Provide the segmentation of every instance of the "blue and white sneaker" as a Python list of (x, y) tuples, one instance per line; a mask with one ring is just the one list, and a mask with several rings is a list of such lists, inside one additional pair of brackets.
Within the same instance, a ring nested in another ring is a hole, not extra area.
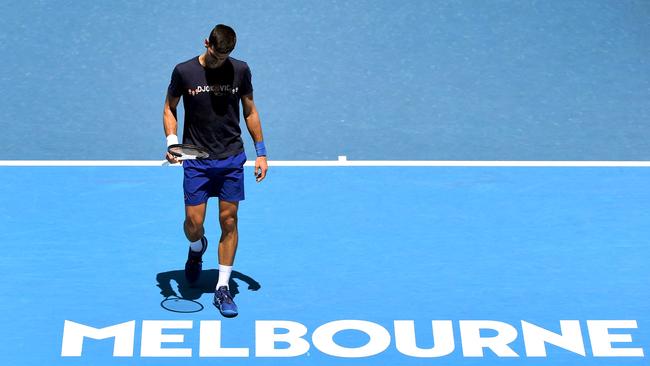
[(238, 315), (238, 311), (237, 306), (234, 302), (227, 286), (223, 286), (218, 288), (215, 292), (214, 299), (214, 304), (219, 310), (224, 317), (234, 317)]
[(205, 236), (201, 238), (202, 244), (202, 248), (201, 252), (193, 252), (190, 247), (188, 254), (188, 258), (185, 265), (185, 277), (189, 284), (192, 284), (198, 281), (202, 270), (202, 256), (207, 249), (208, 243), (207, 239)]

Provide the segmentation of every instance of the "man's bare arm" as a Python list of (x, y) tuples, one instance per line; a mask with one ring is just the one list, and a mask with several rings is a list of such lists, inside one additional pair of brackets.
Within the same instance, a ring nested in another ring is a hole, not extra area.
[[(260, 119), (253, 98), (253, 94), (249, 94), (242, 97), (243, 114), (246, 122), (247, 128), (252, 138), (255, 143), (264, 141)], [(260, 156), (256, 158), (254, 172), (256, 177), (256, 181), (259, 182), (265, 178), (268, 168), (266, 156)]]
[(164, 105), (163, 118), (163, 124), (166, 137), (171, 134), (177, 135), (177, 128), (178, 124), (177, 119), (177, 107), (180, 101), (180, 97), (175, 97), (167, 94)]
[[(168, 93), (166, 97), (164, 105), (163, 118), (163, 124), (165, 135), (168, 136), (172, 135), (177, 136), (178, 121), (177, 120), (177, 107), (181, 98), (172, 96)], [(179, 163), (171, 154), (167, 153), (165, 158), (171, 163)]]
[(263, 136), (260, 119), (253, 98), (253, 94), (249, 94), (242, 97), (242, 101), (243, 111), (244, 116), (248, 130), (254, 142), (258, 142), (263, 141)]

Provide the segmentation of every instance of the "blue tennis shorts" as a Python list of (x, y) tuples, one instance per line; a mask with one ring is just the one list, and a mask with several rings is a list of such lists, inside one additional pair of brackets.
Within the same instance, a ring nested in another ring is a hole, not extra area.
[(207, 202), (209, 197), (217, 197), (221, 200), (233, 202), (244, 200), (244, 170), (243, 166), (247, 159), (245, 153), (241, 153), (221, 160), (204, 159), (192, 160), (185, 160), (182, 164), (184, 171), (184, 180), (183, 184), (185, 205), (198, 205)]

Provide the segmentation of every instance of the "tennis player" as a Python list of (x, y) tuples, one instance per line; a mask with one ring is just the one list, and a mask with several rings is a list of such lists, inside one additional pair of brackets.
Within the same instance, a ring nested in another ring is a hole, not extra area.
[[(250, 70), (248, 64), (229, 56), (236, 44), (236, 33), (231, 27), (220, 24), (213, 29), (208, 38), (204, 40), (205, 53), (177, 65), (173, 70), (164, 105), (163, 123), (168, 146), (178, 143), (177, 130), (177, 107), (182, 95), (184, 108), (183, 143), (195, 145), (208, 149), (209, 159), (183, 160), (185, 213), (184, 231), (189, 243), (189, 250), (185, 268), (185, 275), (188, 282), (195, 283), (199, 278), (202, 268), (202, 257), (209, 245), (204, 230), (206, 207), (209, 197), (219, 197), (219, 219), (221, 230), (218, 252), (219, 270), (218, 281), (215, 288), (214, 303), (224, 317), (235, 317), (239, 312), (232, 298), (228, 285), (238, 244), (238, 230), (237, 226), (239, 201), (244, 200), (244, 183), (243, 166), (246, 160), (240, 126), (240, 101), (248, 131), (253, 139), (257, 155), (254, 172), (257, 182), (261, 182), (265, 177), (268, 169), (261, 125), (254, 101)], [(179, 163), (172, 155), (167, 152), (166, 159), (171, 163)]]

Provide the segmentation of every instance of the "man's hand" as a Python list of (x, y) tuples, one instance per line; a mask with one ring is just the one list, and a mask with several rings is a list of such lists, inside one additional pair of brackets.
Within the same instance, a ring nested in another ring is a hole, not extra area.
[(261, 156), (256, 158), (255, 164), (255, 168), (254, 173), (256, 178), (256, 182), (260, 182), (265, 178), (268, 168), (267, 160), (266, 156)]
[(169, 163), (172, 164), (179, 164), (180, 162), (172, 155), (168, 152), (166, 154), (166, 158)]

